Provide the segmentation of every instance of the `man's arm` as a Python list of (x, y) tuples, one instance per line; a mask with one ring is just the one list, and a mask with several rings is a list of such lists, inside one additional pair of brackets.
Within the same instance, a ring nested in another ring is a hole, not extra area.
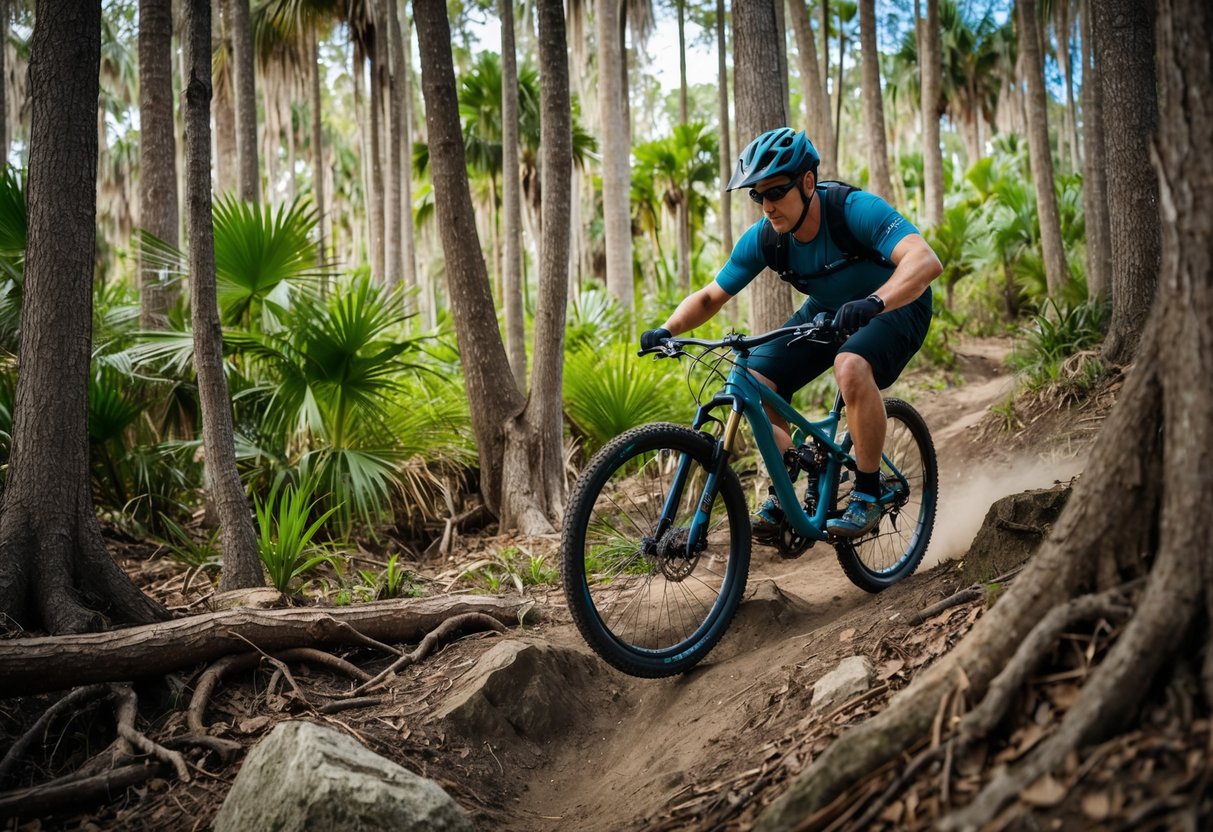
[(714, 280), (685, 298), (662, 326), (673, 335), (684, 333), (701, 325), (713, 317), (732, 296)]
[(908, 234), (897, 243), (890, 258), (896, 267), (889, 280), (874, 293), (884, 301), (884, 311), (889, 311), (908, 304), (920, 297), (934, 279), (942, 273), (942, 264), (929, 245), (920, 234)]

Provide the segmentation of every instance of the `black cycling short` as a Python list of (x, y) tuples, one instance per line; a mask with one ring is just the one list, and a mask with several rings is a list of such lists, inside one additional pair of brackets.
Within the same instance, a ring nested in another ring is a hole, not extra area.
[[(833, 366), (835, 356), (841, 352), (859, 354), (871, 365), (876, 383), (881, 390), (892, 385), (925, 340), (932, 317), (931, 292), (929, 288), (920, 297), (911, 303), (879, 315), (841, 344), (820, 344), (805, 340), (789, 345), (790, 336), (769, 343), (755, 349), (750, 355), (749, 368), (775, 383), (777, 392), (787, 400), (798, 390)], [(820, 312), (831, 312), (810, 297), (783, 326), (791, 326), (808, 323)]]

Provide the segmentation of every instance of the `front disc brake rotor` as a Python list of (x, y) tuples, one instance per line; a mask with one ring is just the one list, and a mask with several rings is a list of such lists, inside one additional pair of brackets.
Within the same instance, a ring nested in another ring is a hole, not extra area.
[(687, 546), (689, 538), (689, 530), (685, 528), (675, 528), (669, 530), (662, 538), (657, 547), (658, 561), (662, 572), (669, 581), (681, 581), (691, 574), (698, 561), (698, 554), (688, 555)]

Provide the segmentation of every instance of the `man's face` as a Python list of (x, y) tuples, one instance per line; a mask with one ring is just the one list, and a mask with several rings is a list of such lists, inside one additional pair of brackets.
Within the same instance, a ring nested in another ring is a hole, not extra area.
[[(792, 178), (785, 175), (779, 175), (762, 180), (750, 191), (751, 199), (757, 196), (761, 197), (761, 203), (764, 214), (776, 232), (783, 233), (789, 231), (799, 218), (804, 207), (804, 203), (800, 194), (794, 186)], [(814, 187), (814, 183), (810, 181), (810, 175), (806, 173), (802, 185), (808, 194), (808, 189)]]

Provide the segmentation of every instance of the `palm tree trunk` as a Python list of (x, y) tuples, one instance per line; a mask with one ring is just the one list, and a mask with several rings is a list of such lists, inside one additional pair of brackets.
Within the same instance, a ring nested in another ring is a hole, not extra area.
[(1086, 235), (1088, 301), (1092, 303), (1107, 299), (1112, 270), (1109, 208), (1107, 196), (1107, 176), (1102, 109), (1102, 85), (1093, 65), (1092, 0), (1084, 0), (1081, 11), (1082, 37), (1081, 41), (1083, 137), (1084, 144), (1083, 165), (1083, 194)]
[(321, 68), (319, 50), (319, 22), (313, 21), (310, 31), (311, 70), (310, 75), (311, 117), (312, 183), (317, 219), (318, 242), (317, 249), (319, 262), (322, 266), (330, 260), (326, 247), (332, 236), (326, 232), (326, 224), (329, 220), (329, 213), (327, 209), (325, 184), (326, 174), (324, 162), (322, 105), (321, 90)]
[(203, 445), (209, 489), (218, 511), (223, 564), (220, 590), (262, 586), (264, 582), (251, 515), (236, 466), (232, 412), (223, 365), (223, 342), (216, 298), (214, 244), (211, 207), (210, 166), (211, 29), (209, 2), (186, 3), (185, 45), (190, 73), (185, 85), (185, 104), (190, 277), (195, 362), (203, 427)]
[(402, 155), (401, 169), (402, 273), (406, 294), (406, 305), (411, 307), (416, 304), (413, 291), (417, 288), (416, 248), (414, 238), (412, 179), (412, 84), (411, 54), (409, 32), (410, 26), (407, 16), (403, 22), (399, 20), (394, 0), (390, 0), (393, 4), (393, 22), (392, 35), (395, 40), (395, 48), (400, 56), (401, 125), (400, 146), (397, 151)]
[(920, 22), (923, 48), (920, 55), (922, 102), (925, 203), (925, 223), (927, 227), (937, 226), (942, 220), (944, 208), (944, 190), (942, 152), (940, 141), (941, 93), (942, 82), (940, 22), (939, 17), (939, 0), (926, 0), (927, 12), (925, 22)]
[[(778, 43), (774, 0), (748, 0), (733, 7), (734, 45), (734, 97), (739, 137), (752, 138), (767, 130), (784, 125), (785, 116), (782, 84), (777, 61), (770, 60), (771, 43)], [(787, 319), (792, 307), (789, 285), (768, 271), (750, 284), (751, 308), (751, 327), (754, 332), (761, 332), (778, 327)]]
[(1030, 159), (1037, 200), (1043, 254), (1049, 296), (1056, 301), (1060, 300), (1062, 291), (1070, 278), (1061, 233), (1049, 139), (1042, 52), (1038, 34), (1036, 0), (1017, 0), (1019, 45), (1020, 53), (1024, 57)]
[(725, 20), (725, 0), (716, 0), (716, 19), (718, 78), (718, 104), (721, 200), (720, 201), (720, 217), (722, 244), (722, 251), (726, 258), (733, 248), (732, 207), (731, 192), (724, 190), (730, 177), (734, 161), (731, 147), (727, 63), (726, 58), (727, 46)]
[(839, 157), (839, 152), (843, 127), (842, 118), (843, 88), (843, 72), (845, 61), (845, 55), (847, 39), (843, 20), (839, 18), (839, 34), (837, 80), (835, 91), (835, 98), (836, 114), (834, 122), (834, 143), (832, 152), (836, 167), (841, 168), (841, 161)]
[(369, 103), (370, 159), (371, 189), (368, 195), (370, 202), (372, 251), (371, 256), (372, 278), (381, 283), (385, 282), (386, 226), (386, 202), (381, 155), (382, 137), (381, 131), (382, 119), (382, 98), (380, 44), (376, 42), (368, 50), (370, 71), (369, 82)]
[(1073, 27), (1070, 17), (1070, 2), (1057, 2), (1054, 7), (1057, 18), (1056, 22), (1057, 38), (1057, 56), (1066, 93), (1066, 106), (1063, 127), (1069, 149), (1070, 172), (1079, 171), (1079, 157), (1076, 120), (1076, 108), (1073, 90), (1073, 78), (1071, 52), (1071, 36)]
[(879, 68), (879, 54), (877, 48), (875, 8), (875, 0), (859, 0), (860, 26), (860, 39), (862, 59), (863, 99), (865, 130), (867, 137), (868, 156), (871, 190), (887, 200), (894, 199), (888, 161), (888, 153)]
[(236, 107), (237, 160), (239, 167), (239, 198), (255, 204), (259, 201), (259, 171), (257, 151), (257, 111), (253, 35), (248, 0), (228, 0), (232, 25), (233, 67)]
[(382, 75), (387, 100), (385, 104), (386, 118), (384, 154), (386, 158), (385, 219), (386, 234), (385, 261), (386, 284), (392, 288), (401, 282), (402, 207), (401, 186), (401, 127), (403, 120), (400, 69), (403, 59), (399, 37), (399, 25), (396, 7), (397, 0), (378, 0), (378, 7), (381, 12), (384, 58)]
[(5, 46), (8, 42), (9, 32), (9, 0), (0, 0), (0, 162), (7, 160), (11, 137), (11, 133), (8, 120), (7, 83), (7, 59)]
[(599, 115), (602, 128), (602, 172), (604, 232), (606, 255), (606, 283), (608, 291), (624, 308), (630, 310), (634, 307), (630, 197), (630, 135), (625, 107), (623, 78), (624, 66), (622, 56), (620, 0), (602, 0), (596, 10), (597, 27)]
[(685, 0), (675, 0), (677, 15), (680, 80), (679, 95), (679, 122), (682, 126), (688, 123), (688, 93), (686, 59), (685, 16)]
[(1107, 182), (1121, 185), (1110, 203), (1112, 317), (1103, 349), (1104, 360), (1122, 365), (1132, 360), (1153, 303), (1162, 254), (1160, 228), (1159, 184), (1151, 164), (1151, 139), (1159, 123), (1154, 42), (1154, 1), (1129, 0), (1094, 3), (1094, 46), (1098, 71), (1094, 76), (1102, 82), (1102, 118), (1107, 158)]
[(524, 307), (521, 268), (521, 188), (519, 169), (519, 96), (515, 46), (513, 0), (500, 0), (498, 9), (501, 25), (502, 123), (503, 221), (504, 245), (503, 282), (507, 352), (516, 385), (521, 393), (526, 391), (526, 360)]
[[(140, 0), (139, 10), (140, 132), (140, 225), (148, 232), (175, 248), (179, 243), (176, 163), (176, 140), (173, 107), (172, 60), (172, 0)], [(140, 325), (145, 329), (165, 329), (168, 323), (167, 314), (175, 293), (162, 281), (160, 271), (145, 265), (140, 269), (141, 301)]]
[(776, 20), (776, 39), (774, 43), (779, 45), (775, 50), (778, 66), (782, 107), (784, 115), (781, 124), (786, 125), (790, 124), (792, 120), (790, 101), (790, 76), (786, 45), (787, 41), (785, 3), (774, 0), (773, 6)]
[(226, 0), (214, 0), (214, 34), (220, 55), (221, 70), (214, 74), (212, 104), (215, 133), (216, 156), (215, 160), (217, 191), (221, 193), (235, 192), (238, 188), (238, 159), (232, 74), (233, 62), (230, 27), (230, 6)]
[(834, 178), (834, 158), (827, 152), (822, 154), (822, 149), (830, 149), (827, 143), (833, 132), (828, 98), (819, 71), (819, 64), (816, 46), (806, 3), (802, 0), (787, 0), (797, 46), (802, 96), (806, 106), (807, 132), (822, 156), (819, 172), (822, 179)]

